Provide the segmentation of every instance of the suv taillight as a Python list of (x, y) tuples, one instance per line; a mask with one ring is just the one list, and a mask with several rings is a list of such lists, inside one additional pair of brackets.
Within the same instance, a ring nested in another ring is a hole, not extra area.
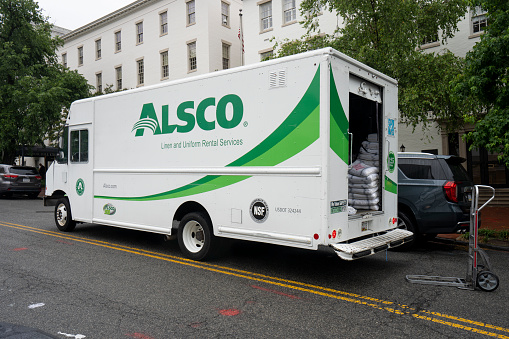
[(4, 176), (3, 174), (4, 178), (17, 178), (18, 176), (19, 175), (9, 174), (4, 174)]
[(447, 182), (446, 182), (443, 187), (444, 187), (445, 194), (448, 200), (454, 202), (458, 203), (457, 184), (458, 183), (451, 181)]

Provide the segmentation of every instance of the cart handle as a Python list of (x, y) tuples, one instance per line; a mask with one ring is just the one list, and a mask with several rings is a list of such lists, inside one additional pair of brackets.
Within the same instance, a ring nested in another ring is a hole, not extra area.
[(477, 209), (477, 211), (479, 211), (485, 207), (487, 205), (494, 199), (495, 195), (495, 190), (493, 187), (484, 185), (474, 185), (475, 191), (475, 207), (477, 207), (478, 203), (479, 192), (479, 188), (487, 188), (492, 190), (492, 194), (491, 198), (486, 201), (482, 206)]

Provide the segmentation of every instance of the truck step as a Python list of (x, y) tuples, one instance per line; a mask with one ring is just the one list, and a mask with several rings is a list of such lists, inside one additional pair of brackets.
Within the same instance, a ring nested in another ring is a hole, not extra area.
[(339, 257), (345, 260), (352, 260), (371, 255), (383, 250), (396, 247), (412, 240), (413, 238), (413, 233), (409, 231), (401, 229), (395, 229), (384, 234), (350, 243), (339, 243), (330, 245), (332, 246)]

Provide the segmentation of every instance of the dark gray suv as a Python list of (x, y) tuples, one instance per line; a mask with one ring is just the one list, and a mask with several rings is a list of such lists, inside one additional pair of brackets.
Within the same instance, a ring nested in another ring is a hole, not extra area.
[(398, 208), (399, 226), (414, 232), (416, 239), (423, 238), (431, 238), (440, 233), (453, 233), (469, 228), (471, 198), (473, 183), (461, 164), (466, 160), (460, 157), (448, 155), (436, 155), (425, 153), (417, 153), (403, 152), (398, 154), (398, 165), (399, 169), (398, 176)]
[(32, 198), (36, 198), (39, 194), (41, 190), (41, 180), (42, 178), (36, 168), (25, 166), (16, 166), (0, 164), (0, 196), (11, 196), (14, 194), (25, 194)]

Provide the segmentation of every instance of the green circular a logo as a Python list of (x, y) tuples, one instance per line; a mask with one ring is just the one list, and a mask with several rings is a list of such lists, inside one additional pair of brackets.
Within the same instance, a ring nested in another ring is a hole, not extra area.
[(84, 179), (79, 178), (76, 183), (76, 193), (80, 196), (82, 196), (84, 192), (85, 188), (85, 184), (83, 180)]
[(396, 160), (394, 153), (391, 151), (390, 151), (387, 159), (388, 169), (390, 173), (393, 173), (395, 168)]

